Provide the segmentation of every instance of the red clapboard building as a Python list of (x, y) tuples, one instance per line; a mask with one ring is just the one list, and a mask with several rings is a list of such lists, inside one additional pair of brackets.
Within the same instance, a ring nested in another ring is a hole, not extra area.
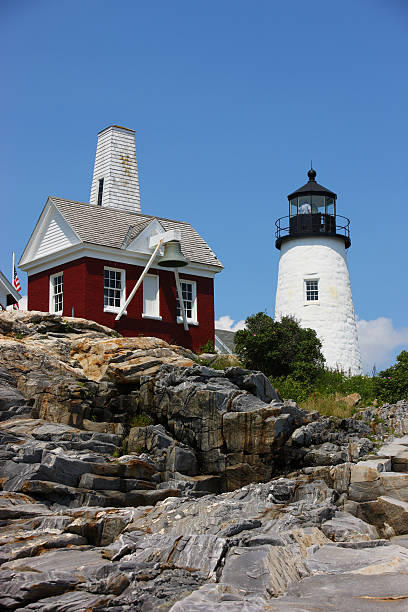
[[(206, 242), (189, 223), (142, 214), (140, 210), (140, 202), (134, 131), (118, 126), (111, 126), (99, 133), (91, 192), (90, 204), (53, 197), (49, 197), (20, 260), (19, 267), (28, 274), (28, 309), (86, 318), (110, 327), (125, 336), (155, 336), (197, 351), (210, 340), (214, 342), (214, 276), (222, 270), (222, 265)], [(173, 263), (166, 250), (170, 244), (179, 248), (183, 264)], [(134, 296), (123, 311), (126, 301), (143, 273), (143, 279)], [(146, 273), (146, 266), (153, 256), (153, 261)], [(176, 273), (173, 265), (183, 265)]]

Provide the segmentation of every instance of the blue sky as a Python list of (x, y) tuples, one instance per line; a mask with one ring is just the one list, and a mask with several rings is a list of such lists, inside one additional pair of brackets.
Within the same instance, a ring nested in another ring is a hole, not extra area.
[[(273, 315), (279, 254), (274, 245), (274, 219), (288, 213), (286, 195), (304, 183), (311, 158), (318, 173), (317, 180), (338, 194), (338, 213), (350, 217), (352, 234), (349, 262), (356, 313), (361, 321), (360, 335), (366, 366), (385, 367), (408, 342), (407, 221), (407, 58), (408, 4), (403, 0), (368, 0), (333, 2), (310, 0), (244, 2), (240, 0), (170, 1), (40, 0), (2, 0), (0, 7), (0, 38), (3, 94), (0, 103), (3, 121), (0, 160), (2, 179), (2, 237), (0, 245), (0, 269), (9, 274), (11, 250), (20, 255), (49, 194), (88, 202), (97, 132), (113, 123), (135, 129), (143, 212), (191, 222), (207, 240), (226, 267), (216, 280), (216, 317), (231, 325), (262, 309)], [(25, 274), (20, 274), (24, 292), (26, 285)]]

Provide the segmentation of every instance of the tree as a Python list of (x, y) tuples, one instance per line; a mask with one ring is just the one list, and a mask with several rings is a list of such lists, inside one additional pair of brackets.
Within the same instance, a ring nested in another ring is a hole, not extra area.
[(379, 373), (378, 376), (374, 378), (378, 400), (385, 402), (394, 403), (400, 400), (408, 400), (408, 352), (404, 350), (397, 356), (397, 362), (387, 369)]
[(246, 329), (238, 331), (235, 336), (235, 346), (238, 354), (248, 368), (262, 371), (265, 375), (275, 377), (291, 375), (295, 380), (304, 381), (314, 380), (318, 373), (324, 365), (324, 358), (321, 352), (321, 343), (314, 330), (301, 328), (294, 318), (286, 316), (280, 321), (275, 321), (263, 312), (249, 316), (246, 320)]

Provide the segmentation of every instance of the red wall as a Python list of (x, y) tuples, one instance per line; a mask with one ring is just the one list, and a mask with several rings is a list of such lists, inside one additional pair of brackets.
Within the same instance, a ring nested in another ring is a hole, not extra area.
[(49, 308), (49, 275), (64, 271), (63, 300), (63, 316), (71, 316), (74, 306), (74, 316), (93, 320), (114, 329), (124, 336), (155, 336), (163, 339), (170, 343), (182, 345), (197, 352), (209, 339), (214, 341), (214, 292), (213, 279), (180, 273), (180, 278), (195, 281), (197, 289), (197, 312), (198, 326), (189, 325), (189, 331), (185, 331), (182, 323), (176, 323), (176, 286), (173, 272), (151, 269), (148, 274), (158, 274), (160, 278), (159, 283), (160, 314), (163, 321), (142, 318), (143, 300), (143, 290), (141, 286), (127, 308), (127, 315), (123, 315), (120, 321), (115, 321), (116, 314), (104, 312), (104, 266), (126, 270), (126, 295), (128, 296), (142, 272), (142, 267), (118, 263), (107, 260), (83, 258), (71, 262), (28, 277), (28, 309), (47, 312)]

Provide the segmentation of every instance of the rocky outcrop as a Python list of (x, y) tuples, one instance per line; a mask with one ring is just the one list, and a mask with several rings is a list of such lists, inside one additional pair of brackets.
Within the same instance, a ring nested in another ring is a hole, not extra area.
[[(234, 367), (222, 371), (195, 364), (192, 353), (150, 338), (120, 339), (98, 324), (39, 313), (0, 313), (0, 568), (0, 608), (6, 610), (71, 611), (170, 611), (325, 611), (406, 610), (407, 595), (401, 575), (408, 571), (408, 424), (408, 403), (362, 410), (356, 419), (334, 419), (303, 411), (292, 402), (282, 402), (264, 375)], [(392, 429), (404, 437), (381, 441)]]
[(84, 423), (87, 429), (96, 431), (96, 426), (92, 426), (92, 421), (107, 423), (122, 423), (130, 420), (137, 413), (139, 397), (138, 391), (140, 374), (154, 374), (161, 365), (169, 363), (182, 367), (193, 365), (194, 354), (181, 347), (172, 347), (162, 340), (154, 338), (118, 338), (116, 332), (99, 324), (81, 319), (36, 312), (7, 311), (0, 313), (0, 356), (0, 364), (14, 380), (18, 390), (32, 407), (32, 414), (39, 418), (83, 428)]

